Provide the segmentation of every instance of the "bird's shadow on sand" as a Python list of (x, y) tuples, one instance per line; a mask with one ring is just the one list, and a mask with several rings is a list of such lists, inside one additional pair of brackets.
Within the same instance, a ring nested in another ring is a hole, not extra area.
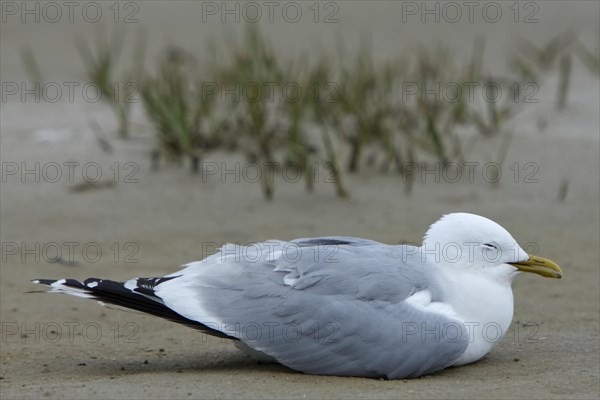
[[(258, 361), (241, 351), (233, 350), (214, 353), (195, 353), (160, 356), (157, 360), (156, 356), (146, 358), (141, 355), (138, 359), (116, 360), (106, 360), (98, 359), (85, 365), (85, 374), (113, 379), (117, 377), (130, 376), (142, 376), (148, 374), (174, 374), (178, 373), (185, 374), (220, 374), (233, 375), (251, 373), (274, 375), (295, 375), (300, 378), (305, 377), (331, 379), (360, 379), (375, 380), (379, 378), (368, 378), (308, 375), (275, 362)], [(433, 379), (449, 378), (454, 379), (471, 369), (477, 370), (476, 364), (481, 365), (487, 363), (485, 359), (477, 363), (457, 368), (451, 367), (419, 378), (415, 381)], [(399, 382), (393, 380), (389, 382)]]

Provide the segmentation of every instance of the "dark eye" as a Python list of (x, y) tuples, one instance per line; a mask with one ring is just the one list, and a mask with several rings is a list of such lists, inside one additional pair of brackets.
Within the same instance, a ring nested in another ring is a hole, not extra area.
[(485, 247), (488, 249), (492, 249), (496, 250), (497, 248), (497, 246), (491, 243), (485, 243), (484, 246)]

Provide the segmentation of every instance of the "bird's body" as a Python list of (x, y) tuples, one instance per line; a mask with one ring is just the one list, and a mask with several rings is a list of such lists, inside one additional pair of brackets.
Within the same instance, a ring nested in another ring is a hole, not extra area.
[[(483, 357), (509, 328), (513, 314), (512, 279), (520, 269), (560, 278), (560, 268), (547, 260), (528, 256), (505, 230), (490, 220), (470, 214), (450, 214), (433, 225), (426, 235), (422, 246), (392, 246), (364, 239), (345, 237), (330, 237), (264, 242), (251, 246), (225, 245), (215, 254), (203, 260), (186, 265), (183, 270), (158, 278), (136, 278), (123, 283), (91, 278), (82, 283), (72, 280), (36, 280), (52, 287), (53, 291), (64, 292), (142, 311), (188, 325), (212, 335), (231, 338), (246, 348), (271, 358), (293, 369), (315, 374), (376, 377), (395, 379), (424, 375), (455, 365), (467, 364)], [(545, 262), (543, 273), (536, 270)]]

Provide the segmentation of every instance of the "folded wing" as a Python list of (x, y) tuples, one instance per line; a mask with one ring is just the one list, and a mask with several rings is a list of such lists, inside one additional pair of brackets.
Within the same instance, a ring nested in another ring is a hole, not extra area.
[[(344, 237), (298, 239), (292, 242), (270, 241), (251, 246), (226, 245), (217, 253), (202, 261), (193, 263), (153, 287), (153, 294), (161, 298), (165, 305), (184, 317), (240, 340), (253, 349), (267, 354), (288, 367), (308, 373), (338, 375), (384, 377), (391, 379), (417, 376), (439, 370), (451, 365), (467, 349), (468, 335), (464, 324), (440, 303), (438, 285), (431, 266), (421, 263), (411, 246), (390, 246), (367, 240)], [(429, 303), (441, 304), (443, 307), (428, 307)], [(137, 281), (130, 281), (126, 285), (132, 286)]]

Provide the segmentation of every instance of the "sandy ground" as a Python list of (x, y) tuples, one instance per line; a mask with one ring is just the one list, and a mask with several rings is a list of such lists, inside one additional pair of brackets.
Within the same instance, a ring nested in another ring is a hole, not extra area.
[[(116, 152), (107, 155), (99, 149), (87, 122), (94, 117), (110, 130), (115, 123), (105, 107), (83, 101), (48, 103), (10, 99), (2, 102), (1, 133), (3, 176), (0, 198), (2, 255), (0, 298), (2, 333), (0, 356), (0, 396), (4, 398), (518, 398), (599, 398), (599, 255), (600, 229), (599, 82), (576, 65), (569, 107), (559, 114), (553, 109), (555, 78), (551, 76), (539, 95), (540, 102), (525, 108), (515, 119), (515, 134), (499, 185), (488, 184), (477, 167), (474, 182), (463, 179), (455, 183), (426, 176), (406, 195), (401, 178), (367, 171), (347, 179), (351, 199), (337, 200), (330, 185), (320, 182), (314, 194), (305, 193), (301, 184), (278, 181), (274, 203), (264, 202), (258, 184), (213, 176), (203, 178), (172, 166), (151, 173), (148, 154), (153, 142), (141, 128), (129, 141), (112, 140)], [(522, 244), (530, 242), (539, 254), (559, 262), (565, 274), (561, 281), (522, 275), (514, 281), (515, 314), (511, 330), (484, 359), (473, 365), (448, 370), (419, 379), (404, 381), (308, 376), (277, 365), (259, 364), (227, 343), (152, 317), (102, 308), (90, 301), (26, 292), (37, 288), (27, 280), (40, 277), (105, 277), (124, 279), (134, 276), (156, 276), (174, 271), (183, 263), (204, 257), (216, 244), (336, 234), (359, 236), (390, 243), (420, 240), (427, 226), (442, 214), (454, 211), (466, 211), (485, 215), (504, 225)], [(400, 49), (395, 31), (433, 42), (455, 29), (454, 45), (478, 32), (491, 31), (491, 54), (502, 54), (511, 36), (493, 25), (396, 24), (385, 10), (370, 13), (366, 2), (340, 3), (340, 23), (332, 28), (319, 25), (313, 30), (304, 25), (282, 30), (282, 24), (266, 25), (266, 31), (281, 31), (275, 42), (293, 53), (320, 35), (347, 33), (348, 40), (357, 39), (356, 25), (373, 34), (379, 54)], [(48, 60), (48, 74), (62, 79), (82, 76), (71, 45), (73, 31), (91, 36), (98, 27), (82, 24), (20, 24), (12, 22), (2, 25), (2, 82), (26, 79), (16, 56), (19, 45), (28, 44)], [(180, 41), (192, 49), (198, 43), (182, 30), (187, 26), (200, 36), (220, 24), (195, 24), (185, 2), (160, 9), (161, 3), (140, 3), (140, 22), (160, 44)], [(583, 8), (539, 1), (541, 21), (535, 28), (519, 25), (514, 29), (535, 38), (578, 24), (584, 33), (597, 32), (598, 3), (579, 3)], [(96, 161), (107, 184), (102, 189), (78, 192), (72, 189), (82, 181), (83, 165)], [(52, 163), (61, 165), (62, 178), (50, 183), (54, 175), (26, 176), (8, 174), (9, 168), (33, 168), (36, 162), (49, 174)], [(494, 159), (496, 141), (481, 141), (468, 160), (483, 164)], [(73, 246), (73, 265), (49, 263), (58, 247), (69, 260), (69, 246)], [(65, 130), (66, 140), (45, 141), (42, 129)], [(214, 154), (208, 161), (234, 163), (242, 160), (231, 154)], [(65, 162), (79, 162), (70, 182)], [(164, 32), (154, 25), (162, 19), (173, 28)], [(565, 200), (559, 201), (559, 191), (568, 182)], [(524, 180), (532, 170), (537, 183)], [(518, 163), (519, 176), (515, 179), (513, 163)], [(540, 130), (540, 118), (548, 123)], [(42, 34), (48, 42), (36, 40)]]

